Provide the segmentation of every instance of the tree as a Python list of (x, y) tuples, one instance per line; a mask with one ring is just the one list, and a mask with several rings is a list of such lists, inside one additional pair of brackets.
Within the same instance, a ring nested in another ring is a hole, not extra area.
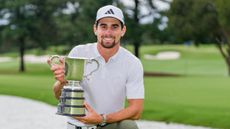
[(196, 45), (200, 43), (216, 43), (217, 47), (224, 58), (228, 68), (228, 72), (230, 76), (230, 44), (228, 40), (228, 38), (230, 35), (230, 26), (228, 18), (230, 15), (229, 11), (225, 10), (229, 8), (230, 2), (226, 3), (227, 1), (223, 0), (219, 1), (210, 0), (196, 1), (191, 0), (187, 1), (181, 0), (174, 0), (171, 6), (171, 8), (168, 14), (170, 20), (169, 21), (169, 26), (174, 33), (173, 33), (177, 40), (178, 41), (182, 41), (191, 40), (195, 41)]
[(135, 6), (133, 9), (134, 14), (132, 20), (134, 22), (130, 22), (132, 27), (128, 27), (130, 28), (131, 34), (133, 36), (131, 42), (132, 40), (132, 42), (134, 46), (134, 53), (136, 57), (139, 57), (139, 50), (141, 42), (141, 37), (142, 33), (140, 27), (140, 20), (139, 16), (140, 10), (139, 12), (140, 1), (138, 0), (134, 0)]
[(50, 42), (55, 42), (57, 30), (54, 22), (53, 19), (54, 14), (58, 8), (65, 4), (65, 1), (58, 2), (54, 0), (45, 1), (35, 0), (31, 1), (31, 0), (9, 0), (5, 1), (1, 1), (0, 9), (0, 13), (3, 17), (7, 15), (9, 15), (8, 22), (9, 20), (9, 24), (5, 25), (2, 30), (1, 36), (4, 42), (11, 42), (17, 43), (19, 47), (20, 63), (19, 71), (24, 73), (25, 69), (23, 56), (24, 57), (26, 46), (30, 45), (34, 47), (37, 47), (46, 48), (47, 44), (52, 43)]
[(213, 20), (214, 18), (215, 20), (215, 13), (214, 13), (208, 9), (207, 3), (213, 3), (213, 0), (204, 0), (200, 1), (188, 0), (187, 1), (181, 0), (174, 0), (171, 5), (171, 7), (168, 13), (169, 21), (169, 27), (172, 31), (172, 33), (176, 38), (176, 42), (182, 42), (190, 40), (193, 40), (197, 46), (201, 43), (208, 43), (216, 41), (212, 38), (212, 34), (215, 30), (216, 29), (212, 27), (217, 25), (216, 24)]
[(214, 33), (215, 38), (216, 36), (217, 43), (216, 41), (217, 48), (218, 48), (226, 63), (228, 68), (228, 74), (230, 77), (230, 44), (229, 40), (230, 32), (230, 21), (228, 17), (230, 16), (230, 12), (229, 5), (230, 7), (230, 2), (226, 0), (218, 0), (220, 1), (215, 1), (217, 6), (213, 5), (215, 4), (210, 4), (209, 7), (216, 13), (216, 17), (219, 19), (215, 22), (217, 22), (217, 29), (216, 33)]
[[(141, 19), (148, 17), (148, 18), (152, 18), (152, 22), (155, 18), (154, 15), (157, 14), (161, 13), (158, 9), (154, 3), (155, 0), (133, 0), (134, 6), (132, 6), (124, 5), (123, 10), (125, 10), (126, 24), (127, 28), (128, 28), (126, 36), (128, 41), (131, 42), (134, 46), (134, 53), (136, 57), (139, 57), (139, 49), (143, 40), (144, 39), (142, 38), (151, 33), (152, 30), (150, 29), (143, 29), (147, 26), (141, 23)], [(142, 7), (148, 10), (148, 13), (144, 14), (141, 13), (141, 7)], [(156, 29), (154, 28), (158, 25), (157, 24), (153, 24), (153, 22), (151, 23), (148, 24), (153, 26), (150, 27)], [(167, 0), (159, 0), (163, 2), (169, 3), (169, 1)], [(122, 3), (122, 1), (119, 2)], [(128, 12), (130, 13), (127, 13)]]

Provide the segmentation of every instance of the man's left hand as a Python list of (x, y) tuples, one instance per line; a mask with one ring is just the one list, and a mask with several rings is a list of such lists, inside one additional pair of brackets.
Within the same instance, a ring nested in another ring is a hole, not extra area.
[(81, 117), (73, 117), (76, 119), (86, 124), (98, 124), (102, 122), (102, 116), (100, 114), (96, 113), (94, 109), (89, 105), (85, 102), (84, 104), (87, 111), (88, 111), (86, 115), (87, 116)]

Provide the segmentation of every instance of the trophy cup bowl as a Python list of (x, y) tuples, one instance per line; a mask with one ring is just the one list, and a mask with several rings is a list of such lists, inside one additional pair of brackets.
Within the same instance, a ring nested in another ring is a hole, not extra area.
[(65, 60), (65, 80), (82, 80), (83, 75), (84, 71), (84, 67), (85, 61), (87, 59), (81, 58), (74, 58), (66, 57)]

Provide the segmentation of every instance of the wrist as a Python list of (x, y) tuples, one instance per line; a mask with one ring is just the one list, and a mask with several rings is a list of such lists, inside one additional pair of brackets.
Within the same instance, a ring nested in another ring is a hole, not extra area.
[(67, 83), (69, 83), (65, 80), (63, 81), (58, 81), (60, 86), (62, 87)]
[(98, 124), (98, 125), (103, 127), (104, 126), (107, 124), (107, 119), (106, 114), (102, 114), (100, 115), (101, 117), (101, 123)]

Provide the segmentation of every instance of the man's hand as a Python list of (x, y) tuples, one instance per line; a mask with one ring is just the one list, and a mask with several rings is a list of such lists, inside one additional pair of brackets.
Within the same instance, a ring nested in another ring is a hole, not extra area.
[(87, 116), (81, 117), (73, 117), (76, 119), (86, 124), (98, 124), (102, 122), (102, 116), (94, 111), (92, 107), (90, 106), (85, 102), (84, 104), (87, 111), (88, 111), (86, 115)]
[(62, 58), (60, 58), (59, 61), (61, 63), (57, 64), (53, 64), (51, 65), (51, 60), (49, 59), (48, 58), (47, 62), (51, 67), (50, 68), (50, 69), (53, 73), (56, 80), (57, 80), (61, 83), (65, 83), (66, 82), (64, 78), (65, 74), (64, 63), (64, 59)]

